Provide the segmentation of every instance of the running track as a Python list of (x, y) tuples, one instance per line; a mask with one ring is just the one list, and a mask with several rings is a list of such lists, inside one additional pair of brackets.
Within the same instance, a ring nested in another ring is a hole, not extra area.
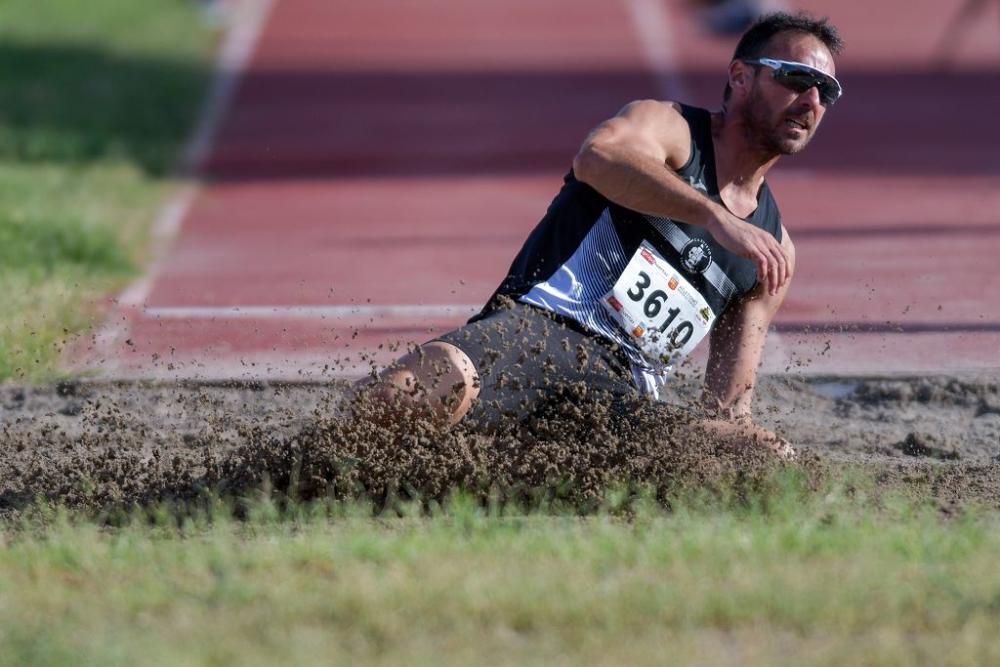
[[(543, 213), (585, 132), (633, 98), (679, 98), (715, 108), (733, 43), (705, 36), (683, 5), (665, 0), (436, 0), (272, 0), (255, 33), (253, 21), (243, 23), (242, 44), (230, 49), (226, 85), (237, 84), (216, 130), (207, 124), (191, 158), (201, 185), (183, 194), (164, 215), (162, 256), (147, 276), (118, 298), (103, 328), (77, 350), (72, 365), (110, 377), (231, 378), (312, 378), (360, 375), (372, 360), (382, 364), (396, 354), (394, 344), (421, 341), (457, 325), (493, 291), (521, 242)], [(979, 371), (1000, 369), (1000, 163), (995, 122), (1000, 115), (1000, 53), (994, 21), (982, 21), (968, 32), (954, 68), (946, 72), (934, 65), (933, 50), (940, 30), (961, 0), (929, 0), (845, 3), (829, 1), (792, 3), (835, 19), (850, 43), (838, 71), (847, 91), (806, 153), (786, 160), (770, 179), (800, 256), (795, 284), (770, 340), (764, 370), (827, 374)]]

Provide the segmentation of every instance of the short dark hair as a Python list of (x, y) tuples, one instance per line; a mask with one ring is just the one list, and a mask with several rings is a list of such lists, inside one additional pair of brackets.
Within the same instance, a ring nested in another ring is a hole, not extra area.
[[(821, 41), (834, 56), (843, 52), (844, 43), (837, 30), (826, 17), (817, 19), (805, 13), (790, 14), (785, 12), (775, 12), (759, 17), (745, 32), (736, 46), (732, 60), (746, 60), (764, 57), (773, 37), (783, 32), (797, 32), (812, 35)], [(731, 89), (727, 81), (723, 99), (729, 100)]]

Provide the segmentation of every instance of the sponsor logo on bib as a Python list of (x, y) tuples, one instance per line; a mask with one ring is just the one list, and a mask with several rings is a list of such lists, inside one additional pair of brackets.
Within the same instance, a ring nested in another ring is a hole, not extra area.
[(692, 273), (704, 273), (712, 263), (712, 257), (709, 245), (704, 241), (700, 239), (691, 239), (682, 249), (680, 255), (680, 261), (683, 267), (688, 271)]

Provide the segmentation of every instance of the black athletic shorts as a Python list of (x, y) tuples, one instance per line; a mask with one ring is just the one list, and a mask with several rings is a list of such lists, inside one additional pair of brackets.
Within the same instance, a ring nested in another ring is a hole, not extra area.
[(533, 306), (508, 300), (488, 314), (436, 339), (456, 346), (465, 352), (474, 363), (480, 384), (480, 395), (467, 417), (482, 426), (491, 427), (511, 418), (521, 421), (556, 401), (585, 399), (607, 401), (623, 411), (640, 396), (634, 385), (630, 364), (624, 353), (612, 342), (586, 330), (576, 322)]

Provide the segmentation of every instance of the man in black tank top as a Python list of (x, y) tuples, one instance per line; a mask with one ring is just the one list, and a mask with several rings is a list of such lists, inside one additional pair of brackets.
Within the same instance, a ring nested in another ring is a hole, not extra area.
[(503, 416), (525, 418), (546, 400), (565, 398), (567, 386), (596, 391), (624, 404), (641, 393), (656, 400), (673, 364), (706, 337), (711, 342), (702, 400), (725, 417), (702, 422), (706, 430), (722, 439), (766, 445), (781, 455), (793, 454), (787, 442), (750, 422), (752, 394), (768, 328), (787, 292), (795, 263), (795, 250), (764, 177), (781, 156), (802, 151), (841, 93), (832, 57), (843, 48), (837, 32), (827, 21), (779, 13), (761, 17), (742, 37), (730, 62), (721, 111), (712, 112), (669, 101), (641, 100), (626, 105), (618, 115), (597, 126), (585, 140), (558, 195), (513, 262), (507, 276), (482, 311), (465, 326), (424, 345), (365, 383), (370, 393), (385, 400), (399, 401), (451, 424), (467, 418), (491, 425)]

